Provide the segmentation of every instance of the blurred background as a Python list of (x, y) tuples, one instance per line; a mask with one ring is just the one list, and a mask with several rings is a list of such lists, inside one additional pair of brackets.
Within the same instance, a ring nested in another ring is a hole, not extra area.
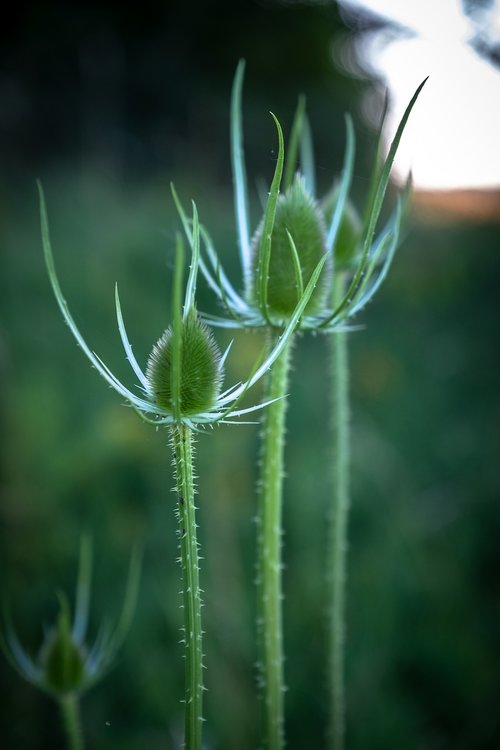
[[(26, 2), (13, 5), (0, 30), (0, 580), (2, 600), (9, 602), (21, 638), (33, 655), (57, 611), (56, 590), (73, 595), (81, 532), (93, 535), (95, 554), (91, 631), (120, 607), (131, 547), (138, 541), (144, 545), (144, 569), (136, 618), (115, 670), (84, 698), (82, 708), (88, 746), (98, 750), (178, 748), (182, 727), (183, 664), (178, 640), (181, 620), (172, 478), (167, 436), (143, 424), (89, 367), (61, 319), (43, 266), (35, 179), (43, 179), (57, 265), (73, 313), (92, 348), (131, 384), (115, 324), (113, 286), (118, 281), (127, 327), (141, 363), (168, 323), (174, 235), (179, 227), (168, 189), (172, 179), (184, 201), (194, 198), (226, 264), (238, 278), (228, 139), (230, 86), (238, 58), (247, 59), (244, 110), (247, 167), (251, 186), (272, 176), (277, 145), (270, 109), (288, 130), (299, 93), (305, 93), (314, 136), (320, 193), (326, 191), (341, 170), (345, 111), (353, 113), (358, 143), (353, 199), (363, 205), (385, 86), (390, 95), (389, 131), (419, 81), (432, 74), (414, 115), (423, 129), (409, 138), (399, 174), (414, 168), (416, 190), (407, 235), (386, 284), (358, 321), (363, 329), (351, 335), (353, 457), (348, 590), (348, 747), (352, 750), (497, 750), (500, 746), (500, 570), (498, 320), (500, 262), (498, 138), (487, 141), (500, 106), (498, 8), (494, 2), (443, 2), (431, 18), (411, 12), (430, 3), (252, 1), (247, 3)], [(256, 748), (259, 712), (255, 686), (254, 610), (255, 498), (258, 426), (223, 427), (199, 438), (197, 455), (207, 658), (206, 747), (223, 750)], [(326, 705), (325, 518), (330, 504), (327, 343), (322, 337), (302, 337), (297, 348), (289, 411), (284, 560), (288, 748), (325, 747)], [(0, 745), (7, 750), (45, 750), (65, 747), (56, 705), (19, 678), (0, 655)], [(262, 345), (260, 334), (237, 335), (228, 366), (228, 382), (245, 375)], [(472, 68), (438, 68), (454, 48), (466, 49)], [(200, 308), (214, 311), (214, 302), (200, 284)], [(256, 189), (250, 198), (254, 225), (260, 220)], [(403, 57), (419, 41), (424, 51)]]

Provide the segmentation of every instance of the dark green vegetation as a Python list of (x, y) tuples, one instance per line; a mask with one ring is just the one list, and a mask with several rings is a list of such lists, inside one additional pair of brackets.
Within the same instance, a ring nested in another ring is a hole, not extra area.
[[(210, 12), (161, 11), (160, 4), (144, 4), (140, 19), (134, 12), (30, 10), (2, 46), (0, 169), (0, 421), (0, 581), (25, 644), (38, 644), (43, 623), (53, 622), (58, 609), (57, 590), (73, 591), (81, 530), (93, 533), (95, 557), (92, 618), (115, 614), (121, 605), (130, 548), (139, 537), (146, 549), (137, 615), (117, 666), (81, 703), (89, 747), (122, 750), (176, 746), (182, 726), (182, 667), (179, 641), (180, 568), (174, 564), (177, 543), (171, 468), (165, 459), (167, 434), (150, 430), (92, 373), (63, 323), (52, 296), (42, 259), (35, 176), (44, 181), (61, 281), (87, 340), (124, 379), (130, 377), (113, 320), (113, 287), (118, 280), (124, 314), (137, 358), (145, 365), (151, 346), (151, 330), (160, 335), (171, 315), (165, 264), (173, 270), (176, 218), (169, 191), (171, 178), (185, 198), (193, 197), (223, 256), (237, 261), (229, 179), (228, 98), (236, 59), (246, 56), (245, 130), (250, 177), (272, 174), (275, 131), (266, 110), (274, 109), (284, 126), (290, 123), (298, 91), (305, 90), (327, 188), (343, 157), (343, 111), (352, 110), (360, 139), (356, 102), (362, 84), (341, 78), (330, 65), (329, 45), (340, 29), (332, 10), (248, 3), (244, 16)], [(498, 460), (500, 411), (498, 335), (499, 229), (496, 225), (429, 227), (416, 221), (377, 300), (370, 307), (368, 328), (352, 334), (353, 489), (348, 588), (348, 736), (350, 749), (492, 750), (498, 746), (500, 525)], [(198, 440), (200, 538), (203, 545), (207, 666), (206, 738), (222, 750), (255, 748), (254, 546), (256, 427), (212, 430)], [(285, 592), (289, 750), (322, 746), (326, 723), (325, 626), (321, 570), (324, 564), (327, 450), (325, 341), (320, 336), (298, 340), (287, 441), (288, 465), (285, 505)], [(54, 704), (20, 680), (0, 658), (0, 746), (17, 750), (43, 750), (61, 746), (60, 720)], [(238, 335), (228, 365), (228, 384), (246, 374), (263, 344), (258, 335)], [(211, 304), (200, 281), (200, 309)], [(371, 136), (360, 144), (362, 165)], [(229, 338), (215, 332), (222, 351)], [(293, 53), (299, 44), (310, 52), (304, 56)], [(360, 196), (368, 186), (354, 182)]]

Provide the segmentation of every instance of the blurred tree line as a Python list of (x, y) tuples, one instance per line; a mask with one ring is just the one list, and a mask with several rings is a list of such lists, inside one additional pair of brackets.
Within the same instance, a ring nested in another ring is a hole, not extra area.
[[(146, 1), (142, 3), (18, 3), (0, 28), (0, 580), (2, 598), (10, 603), (21, 637), (33, 652), (57, 609), (56, 590), (74, 591), (80, 534), (90, 531), (95, 549), (92, 625), (120, 604), (131, 544), (143, 541), (145, 561), (138, 611), (122, 657), (107, 679), (84, 699), (83, 712), (89, 747), (102, 750), (177, 747), (182, 725), (179, 590), (172, 480), (166, 435), (145, 426), (109, 392), (78, 351), (55, 307), (42, 261), (35, 177), (44, 181), (60, 278), (76, 319), (97, 352), (122, 374), (127, 372), (114, 320), (113, 285), (118, 280), (126, 321), (141, 363), (169, 320), (169, 291), (176, 220), (169, 195), (170, 179), (186, 200), (193, 197), (224, 258), (236, 258), (228, 141), (228, 96), (237, 59), (248, 60), (243, 107), (249, 180), (270, 179), (276, 147), (270, 109), (289, 127), (299, 92), (306, 94), (316, 144), (319, 181), (325, 189), (341, 168), (344, 140), (343, 112), (353, 112), (359, 142), (354, 196), (365, 196), (373, 135), (359, 119), (360, 97), (371, 82), (351, 79), (333, 67), (332, 47), (348, 34), (334, 5), (308, 2), (174, 3)], [(427, 224), (417, 215), (384, 290), (360, 319), (364, 329), (352, 334), (353, 507), (351, 516), (348, 633), (349, 745), (350, 749), (489, 750), (498, 749), (500, 527), (498, 461), (500, 415), (498, 333), (499, 233), (497, 224)], [(255, 696), (254, 587), (256, 446), (258, 427), (221, 428), (198, 439), (207, 657), (207, 747), (244, 750), (257, 746), (258, 703)], [(326, 349), (324, 339), (303, 337), (299, 344), (289, 412), (287, 496), (285, 510), (285, 595), (289, 749), (324, 746), (326, 700), (324, 579), (325, 517), (329, 502)], [(0, 658), (0, 745), (10, 750), (40, 750), (64, 746), (56, 707), (18, 678)], [(257, 333), (236, 337), (227, 380), (246, 372), (263, 344)], [(202, 287), (201, 308), (214, 305)]]

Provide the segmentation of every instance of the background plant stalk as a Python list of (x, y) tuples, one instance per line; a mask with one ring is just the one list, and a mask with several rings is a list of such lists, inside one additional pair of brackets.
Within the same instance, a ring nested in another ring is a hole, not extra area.
[(82, 734), (78, 698), (72, 693), (60, 698), (59, 702), (65, 730), (69, 750), (84, 750), (83, 736)]
[[(264, 728), (265, 746), (270, 750), (280, 750), (284, 745), (284, 695), (282, 605), (282, 567), (281, 556), (282, 534), (282, 499), (283, 491), (286, 399), (293, 338), (292, 338), (268, 374), (266, 399), (279, 399), (266, 408), (262, 441), (258, 521), (258, 596), (259, 618), (258, 624), (260, 653), (259, 657), (260, 677), (264, 706)], [(274, 346), (278, 334), (268, 334), (270, 347)]]
[(192, 430), (180, 423), (171, 429), (171, 442), (174, 454), (179, 528), (180, 558), (182, 571), (184, 623), (185, 671), (185, 750), (201, 750), (202, 740), (203, 666), (201, 614), (201, 594), (199, 584), (199, 561), (194, 498), (195, 492), (193, 466), (193, 441)]
[[(329, 663), (330, 711), (329, 744), (332, 750), (343, 750), (345, 742), (345, 604), (348, 511), (350, 502), (349, 494), (350, 432), (348, 344), (347, 331), (339, 331), (329, 337), (331, 372), (333, 386), (332, 395), (333, 479), (333, 499), (330, 520), (327, 567), (328, 581), (328, 589), (330, 593), (329, 612)], [(333, 291), (334, 305), (338, 304), (343, 297), (345, 284), (344, 274), (339, 273), (335, 275)]]

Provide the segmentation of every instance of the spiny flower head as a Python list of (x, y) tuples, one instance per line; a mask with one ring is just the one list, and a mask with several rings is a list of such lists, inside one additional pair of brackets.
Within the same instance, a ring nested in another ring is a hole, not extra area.
[[(193, 306), (182, 323), (180, 335), (180, 368), (181, 374), (179, 406), (181, 413), (190, 416), (203, 412), (209, 411), (215, 406), (222, 382), (221, 361), (221, 354), (211, 332), (198, 316)], [(173, 329), (169, 326), (154, 346), (147, 363), (146, 374), (150, 389), (160, 407), (173, 411), (172, 377), (173, 341)]]
[(72, 637), (69, 605), (65, 597), (60, 596), (60, 609), (55, 625), (49, 633), (41, 649), (39, 661), (47, 688), (54, 694), (64, 695), (70, 693), (78, 692), (85, 680), (85, 650), (83, 644), (79, 643)]
[[(267, 295), (267, 301), (272, 318), (285, 320), (291, 315), (303, 291), (303, 283), (309, 281), (318, 263), (327, 252), (326, 243), (326, 226), (322, 212), (313, 197), (308, 193), (304, 178), (297, 173), (292, 184), (278, 199), (271, 239), (271, 251)], [(263, 220), (254, 234), (251, 247), (251, 267), (249, 301), (255, 305), (259, 305), (259, 294), (253, 283), (259, 278), (258, 265), (261, 255), (261, 245), (263, 241)], [(330, 262), (321, 276), (305, 309), (305, 315), (320, 313), (325, 304), (329, 289), (330, 273)]]
[[(279, 122), (273, 114), (278, 136), (278, 156), (263, 215), (251, 239), (243, 145), (241, 104), (244, 63), (239, 63), (234, 80), (231, 104), (231, 149), (236, 217), (244, 293), (239, 293), (224, 271), (208, 233), (202, 228), (204, 254), (200, 269), (225, 310), (227, 316), (205, 315), (204, 319), (212, 325), (230, 328), (267, 326), (284, 329), (297, 300), (321, 262), (323, 270), (298, 325), (301, 329), (331, 332), (342, 329), (372, 298), (387, 274), (398, 244), (402, 217), (409, 194), (409, 182), (387, 223), (376, 236), (376, 230), (389, 180), (392, 164), (408, 118), (425, 81), (417, 88), (400, 122), (384, 165), (380, 168), (376, 159), (372, 177), (372, 189), (363, 223), (348, 197), (353, 173), (355, 146), (354, 132), (350, 116), (346, 117), (346, 148), (341, 178), (324, 199), (319, 202), (315, 196), (315, 174), (312, 143), (304, 102), (301, 97), (292, 127), (286, 162), (283, 133)], [(332, 307), (329, 300), (334, 273), (348, 273), (345, 296)]]
[(11, 666), (25, 679), (33, 685), (59, 699), (69, 695), (80, 695), (102, 678), (110, 669), (128, 631), (135, 610), (140, 576), (140, 558), (136, 550), (132, 555), (122, 611), (114, 627), (106, 622), (92, 644), (86, 643), (89, 611), (92, 559), (90, 539), (84, 537), (81, 542), (79, 570), (74, 617), (71, 623), (69, 602), (64, 595), (59, 594), (59, 611), (54, 626), (47, 631), (37, 657), (33, 659), (22, 646), (15, 632), (10, 617), (6, 615), (5, 634), (0, 631), (0, 645)]
[(117, 287), (114, 291), (118, 329), (127, 359), (139, 381), (140, 395), (136, 394), (120, 381), (96, 353), (91, 350), (74, 321), (62, 292), (55, 268), (49, 233), (48, 221), (43, 190), (39, 183), (42, 238), (45, 259), (51, 284), (60, 310), (74, 337), (91, 363), (114, 390), (118, 392), (140, 415), (144, 420), (155, 425), (183, 424), (192, 429), (229, 421), (242, 415), (264, 407), (269, 401), (242, 409), (236, 408), (248, 389), (264, 375), (283, 350), (296, 327), (313, 293), (326, 258), (320, 260), (292, 310), (282, 333), (271, 352), (260, 362), (256, 362), (247, 380), (242, 383), (237, 383), (221, 392), (225, 363), (230, 347), (221, 355), (211, 333), (196, 311), (195, 298), (198, 271), (203, 262), (200, 256), (200, 233), (205, 231), (200, 227), (196, 206), (193, 202), (192, 218), (188, 218), (173, 187), (172, 192), (191, 250), (191, 261), (184, 296), (182, 300), (184, 249), (182, 238), (178, 235), (176, 245), (176, 259), (172, 290), (172, 322), (154, 345), (144, 372), (133, 353), (124, 322)]

